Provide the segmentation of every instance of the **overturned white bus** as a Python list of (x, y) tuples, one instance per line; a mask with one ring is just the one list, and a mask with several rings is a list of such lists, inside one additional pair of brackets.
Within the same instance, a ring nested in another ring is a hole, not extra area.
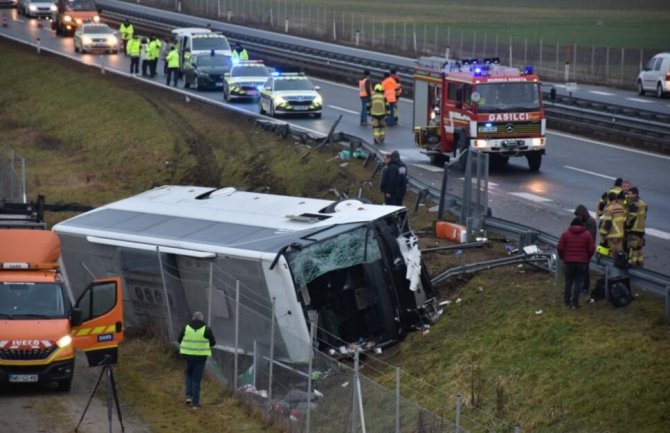
[(365, 350), (387, 345), (402, 339), (407, 331), (431, 322), (437, 317), (434, 292), (421, 261), (416, 238), (408, 226), (406, 208), (366, 204), (358, 200), (332, 201), (238, 191), (233, 188), (216, 189), (203, 187), (163, 186), (93, 210), (58, 224), (53, 229), (61, 237), (65, 274), (71, 287), (85, 287), (85, 282), (107, 275), (121, 275), (126, 281), (124, 298), (127, 326), (142, 326), (151, 322), (167, 326), (172, 338), (195, 311), (203, 311), (217, 338), (218, 348), (252, 353), (255, 344), (270, 345), (270, 326), (274, 325), (276, 336), (272, 345), (276, 356), (292, 362), (304, 362), (309, 359), (311, 348), (308, 322), (315, 320), (318, 325), (317, 342), (322, 350), (355, 344)]

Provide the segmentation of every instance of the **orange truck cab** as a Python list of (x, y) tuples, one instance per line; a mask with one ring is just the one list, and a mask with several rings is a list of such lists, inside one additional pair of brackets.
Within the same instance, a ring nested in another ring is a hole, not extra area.
[(71, 295), (59, 270), (60, 242), (56, 233), (45, 230), (15, 229), (0, 229), (0, 388), (10, 383), (56, 382), (60, 390), (69, 391), (74, 372), (75, 349), (83, 350), (87, 356), (90, 367), (116, 362), (119, 343), (123, 340), (122, 284), (120, 278), (116, 277), (97, 280), (91, 283), (73, 306), (71, 300)]
[(55, 10), (52, 15), (51, 28), (56, 31), (56, 34), (62, 36), (73, 35), (78, 28), (83, 24), (87, 22), (99, 22), (100, 20), (98, 9), (94, 0), (55, 0), (56, 12)]

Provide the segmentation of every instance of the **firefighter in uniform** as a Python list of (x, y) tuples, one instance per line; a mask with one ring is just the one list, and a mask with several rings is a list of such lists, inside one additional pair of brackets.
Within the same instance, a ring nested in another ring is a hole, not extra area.
[(387, 116), (386, 123), (387, 126), (395, 126), (395, 114), (397, 102), (396, 89), (397, 91), (397, 83), (390, 75), (388, 72), (384, 74), (384, 79), (381, 84), (383, 89), (384, 95), (389, 105), (389, 112)]
[(596, 219), (600, 226), (602, 216), (603, 216), (605, 210), (610, 203), (608, 199), (609, 193), (613, 192), (618, 195), (622, 191), (623, 179), (621, 178), (617, 178), (614, 183), (613, 187), (607, 191), (603, 193), (598, 203), (596, 210)]
[(368, 126), (368, 107), (372, 94), (372, 86), (370, 78), (370, 74), (369, 70), (364, 70), (362, 78), (358, 81), (359, 87), (359, 95), (361, 102), (360, 125), (363, 126)]
[(207, 358), (212, 355), (211, 349), (216, 343), (212, 330), (205, 324), (202, 312), (195, 312), (192, 319), (182, 330), (178, 338), (180, 345), (180, 354), (186, 363), (185, 374), (186, 390), (186, 404), (192, 404), (193, 409), (200, 409), (200, 384), (205, 369)]
[(126, 18), (119, 28), (120, 35), (123, 42), (123, 50), (127, 52), (127, 43), (131, 40), (134, 33), (134, 29), (131, 23), (130, 25), (128, 18), (127, 20)]
[(377, 84), (374, 89), (374, 93), (371, 98), (367, 108), (368, 112), (372, 119), (372, 125), (374, 144), (383, 144), (385, 139), (386, 125), (386, 119), (390, 111), (389, 105), (384, 95), (384, 90), (380, 84)]
[(627, 241), (627, 246), (629, 250), (628, 256), (629, 264), (634, 265), (643, 266), (644, 262), (644, 258), (642, 250), (645, 244), (644, 233), (645, 235), (645, 225), (647, 210), (647, 204), (639, 198), (639, 191), (637, 187), (631, 187), (628, 192), (628, 201), (627, 206), (628, 212), (626, 221)]
[(624, 200), (624, 194), (622, 190), (618, 194), (612, 191), (608, 193), (608, 200), (610, 203), (604, 210), (602, 223), (600, 228), (601, 242), (597, 250), (601, 255), (606, 251), (601, 247), (606, 243), (607, 253), (611, 258), (615, 258), (620, 252), (624, 250), (626, 211), (622, 203)]

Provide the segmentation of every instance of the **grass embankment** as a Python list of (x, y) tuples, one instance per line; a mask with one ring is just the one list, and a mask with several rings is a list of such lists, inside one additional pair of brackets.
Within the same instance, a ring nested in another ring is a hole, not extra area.
[[(662, 304), (643, 294), (630, 307), (616, 310), (603, 302), (573, 310), (564, 310), (559, 283), (545, 274), (528, 269), (508, 268), (484, 272), (469, 281), (442, 288), (442, 296), (455, 300), (429, 334), (412, 333), (404, 343), (384, 353), (384, 360), (403, 368), (403, 393), (453, 420), (453, 395), (462, 393), (466, 416), (486, 425), (490, 422), (481, 411), (521, 423), (524, 432), (667, 432), (670, 421), (670, 374), (665, 361), (670, 358), (670, 330), (662, 319)], [(354, 193), (369, 175), (356, 160), (344, 167), (331, 159), (335, 151), (313, 153), (305, 163), (298, 158), (305, 148), (259, 131), (245, 118), (196, 103), (184, 104), (183, 99), (134, 82), (120, 79), (49, 56), (40, 57), (0, 40), (0, 87), (0, 133), (4, 141), (28, 161), (30, 193), (45, 193), (49, 202), (78, 202), (96, 205), (137, 193), (157, 184), (237, 185), (259, 190), (269, 187), (271, 192), (329, 197), (328, 187)], [(212, 382), (206, 382), (204, 396), (208, 420), (201, 420), (183, 408), (181, 363), (166, 349), (141, 340), (125, 342), (118, 375), (124, 402), (131, 405), (157, 431), (168, 431), (175, 426), (189, 426), (189, 431), (219, 431), (229, 425), (236, 431), (262, 431), (262, 427)], [(469, 261), (500, 256), (505, 250), (499, 244), (487, 249), (426, 254), (432, 273)], [(414, 228), (428, 227), (430, 216), (422, 209), (419, 218), (412, 216)], [(392, 371), (377, 376), (392, 387)], [(51, 223), (65, 216), (50, 214)], [(380, 198), (372, 188), (365, 195)], [(412, 381), (410, 375), (423, 379), (423, 383)]]

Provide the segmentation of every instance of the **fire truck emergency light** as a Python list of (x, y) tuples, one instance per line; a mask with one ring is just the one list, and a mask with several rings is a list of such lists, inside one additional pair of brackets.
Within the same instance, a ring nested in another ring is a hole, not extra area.
[(533, 74), (533, 66), (531, 65), (527, 65), (524, 70), (524, 73), (527, 74)]

